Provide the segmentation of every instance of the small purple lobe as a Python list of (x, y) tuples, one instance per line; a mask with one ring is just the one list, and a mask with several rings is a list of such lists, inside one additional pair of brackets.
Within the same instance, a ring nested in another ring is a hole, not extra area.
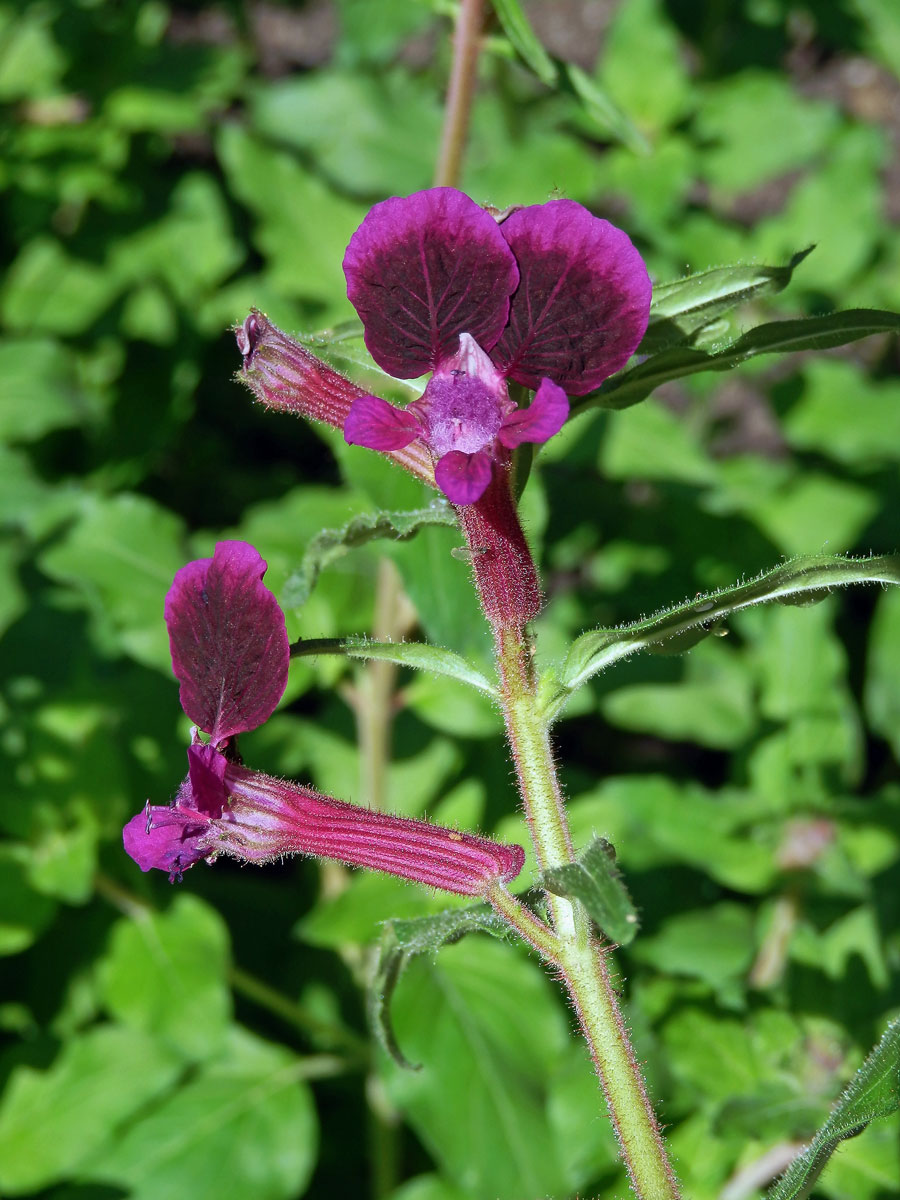
[(521, 282), (512, 299), (508, 325), (492, 351), (492, 359), (508, 377), (534, 390), (546, 376), (570, 395), (582, 395), (597, 388), (603, 380), (624, 366), (639, 344), (648, 325), (651, 285), (644, 262), (626, 234), (572, 200), (558, 200), (517, 210), (500, 227), (518, 263)]
[(368, 395), (356, 399), (351, 406), (343, 427), (345, 441), (349, 444), (384, 451), (402, 449), (423, 432), (413, 414), (390, 404), (379, 397)]
[(457, 350), (459, 334), (467, 331), (484, 349), (491, 350), (506, 325), (510, 296), (519, 281), (515, 259), (496, 221), (467, 196), (453, 188), (433, 188), (405, 197), (395, 197), (374, 205), (350, 240), (343, 262), (348, 296), (364, 324), (366, 345), (378, 365), (396, 378), (414, 378), (436, 368), (439, 362)]
[(438, 485), (452, 503), (458, 505), (470, 505), (480, 499), (490, 483), (492, 472), (492, 462), (490, 456), (484, 452), (469, 454), (454, 450), (447, 453), (437, 463), (435, 469), (435, 479)]
[(517, 409), (505, 418), (498, 435), (499, 441), (510, 450), (525, 442), (543, 443), (560, 431), (569, 413), (569, 401), (562, 388), (545, 378), (541, 383), (528, 409)]
[(193, 561), (178, 571), (165, 600), (165, 614), (174, 672), (181, 685), (180, 700), (190, 720), (210, 735), (212, 746), (218, 746), (232, 736), (259, 726), (272, 714), (286, 687), (289, 659), (289, 646), (283, 613), (271, 591), (261, 583), (267, 565), (253, 546), (241, 541), (218, 542), (213, 558)]
[(195, 863), (208, 856), (210, 851), (208, 822), (191, 811), (175, 807), (154, 806), (140, 812), (127, 823), (123, 830), (123, 844), (126, 852), (144, 872), (154, 869), (165, 870), (173, 882)]

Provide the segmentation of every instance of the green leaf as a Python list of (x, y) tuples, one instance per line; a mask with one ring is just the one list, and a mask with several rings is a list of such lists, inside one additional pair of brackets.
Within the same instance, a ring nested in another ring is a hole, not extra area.
[(497, 688), (461, 656), (452, 651), (423, 643), (389, 643), (371, 642), (361, 637), (340, 639), (307, 639), (294, 644), (291, 649), (293, 657), (323, 654), (336, 654), (359, 660), (382, 660), (452, 678), (470, 685), (492, 697), (497, 697)]
[(900, 674), (896, 668), (900, 658), (900, 592), (891, 591), (880, 597), (871, 628), (866, 670), (864, 699), (868, 719), (872, 727), (891, 745), (895, 758), (900, 762)]
[(190, 1196), (196, 1200), (290, 1200), (304, 1193), (316, 1160), (317, 1124), (311, 1093), (303, 1080), (304, 1064), (292, 1054), (235, 1026), (222, 1059), (205, 1067), (108, 1143), (81, 1171), (86, 1178), (124, 1186), (133, 1200), (169, 1200), (174, 1196)]
[(895, 1112), (900, 1104), (900, 1020), (894, 1020), (840, 1098), (835, 1109), (809, 1145), (768, 1193), (767, 1200), (804, 1200), (810, 1193), (830, 1157), (842, 1140), (856, 1136), (872, 1121)]
[(73, 358), (59, 343), (46, 339), (5, 339), (0, 344), (0, 437), (9, 442), (39, 438), (51, 430), (90, 422), (96, 415), (96, 407), (78, 386)]
[(405, 1057), (397, 1042), (391, 1021), (390, 1009), (395, 988), (410, 962), (419, 955), (434, 952), (443, 945), (456, 942), (471, 932), (486, 932), (501, 938), (508, 935), (508, 926), (486, 903), (459, 909), (449, 909), (435, 915), (405, 920), (392, 920), (385, 923), (369, 993), (369, 1008), (372, 1025), (380, 1043), (398, 1065), (410, 1069), (417, 1069)]
[(419, 1072), (404, 1071), (388, 1060), (381, 1060), (387, 1090), (446, 1174), (469, 1195), (505, 1200), (570, 1194), (548, 1110), (546, 1080), (557, 1068), (567, 1046), (566, 1019), (541, 969), (511, 946), (474, 937), (443, 951), (439, 956), (421, 955), (405, 975), (394, 1002), (398, 1033), (424, 1066)]
[(122, 650), (144, 664), (168, 671), (170, 658), (166, 629), (162, 619), (164, 599), (175, 573), (184, 562), (181, 521), (173, 513), (142, 496), (123, 493), (113, 498), (85, 497), (79, 518), (64, 538), (40, 555), (40, 567), (55, 580), (70, 586), (83, 597), (94, 616), (101, 637), (115, 652)]
[(656, 134), (677, 122), (692, 102), (693, 92), (676, 29), (669, 19), (666, 6), (658, 0), (630, 0), (616, 8), (614, 17), (604, 38), (599, 77), (616, 103), (644, 130)]
[(627, 945), (633, 940), (638, 928), (638, 916), (626, 886), (617, 867), (614, 847), (605, 839), (598, 837), (580, 854), (575, 862), (545, 871), (542, 885), (555, 894), (581, 901), (591, 917), (609, 940), (619, 945)]
[(738, 986), (752, 963), (754, 952), (754, 915), (747, 905), (726, 901), (715, 905), (705, 905), (700, 909), (677, 913), (665, 919), (659, 931), (636, 942), (630, 953), (638, 961), (649, 963), (659, 972), (669, 975), (681, 975), (702, 980), (715, 990)]
[(506, 35), (516, 52), (539, 79), (549, 87), (553, 87), (557, 79), (557, 68), (534, 32), (518, 0), (491, 0), (494, 10)]
[(0, 1185), (5, 1196), (38, 1190), (70, 1173), (105, 1142), (112, 1132), (172, 1084), (184, 1064), (175, 1051), (139, 1032), (103, 1025), (69, 1041), (50, 1067), (42, 1072), (25, 1065), (13, 1068), (0, 1111)]
[(696, 134), (705, 146), (701, 171), (704, 178), (714, 187), (731, 195), (754, 187), (766, 180), (796, 169), (830, 148), (829, 141), (838, 125), (839, 115), (834, 105), (823, 101), (803, 98), (788, 78), (773, 72), (752, 69), (733, 74), (708, 86), (706, 101), (700, 106), (696, 120)]
[(313, 589), (320, 573), (327, 565), (346, 554), (350, 550), (378, 539), (405, 541), (411, 538), (423, 527), (433, 525), (456, 526), (456, 518), (451, 506), (442, 500), (436, 500), (426, 507), (410, 511), (386, 512), (359, 515), (340, 528), (323, 530), (310, 541), (300, 565), (288, 578), (281, 598), (286, 607), (299, 608), (305, 603)]
[(642, 132), (597, 81), (576, 65), (567, 63), (563, 65), (564, 77), (580, 102), (587, 117), (607, 135), (611, 135), (635, 154), (647, 156), (651, 153), (650, 143)]
[(56, 905), (50, 897), (36, 893), (29, 877), (28, 864), (28, 851), (7, 842), (0, 846), (0, 956), (17, 954), (31, 946), (53, 919), (56, 912)]
[(877, 333), (900, 331), (900, 314), (874, 309), (852, 309), (822, 316), (772, 322), (757, 326), (720, 351), (710, 352), (692, 348), (670, 348), (653, 355), (644, 362), (612, 378), (597, 392), (583, 398), (572, 406), (572, 416), (587, 408), (623, 409), (640, 402), (664, 382), (709, 370), (724, 371), (761, 354), (790, 353), (805, 350), (821, 350), (843, 345)]
[(560, 710), (569, 695), (591, 677), (612, 664), (638, 651), (662, 645), (690, 630), (702, 628), (708, 633), (729, 614), (745, 608), (775, 600), (788, 603), (801, 601), (814, 602), (825, 597), (832, 588), (857, 583), (900, 583), (900, 554), (854, 559), (821, 555), (797, 558), (760, 575), (751, 581), (705, 594), (648, 618), (616, 628), (594, 630), (582, 635), (571, 646), (555, 687), (550, 691), (545, 711), (552, 717)]
[(793, 254), (787, 265), (777, 267), (755, 264), (738, 264), (706, 271), (664, 284), (654, 285), (648, 329), (638, 349), (639, 354), (652, 354), (666, 347), (686, 341), (705, 327), (740, 304), (782, 291), (790, 282), (794, 269), (813, 251), (814, 245)]
[(168, 911), (119, 920), (111, 932), (109, 952), (100, 965), (100, 981), (104, 1001), (110, 1012), (127, 1026), (162, 1036), (190, 1059), (206, 1059), (221, 1048), (231, 1013), (231, 999), (226, 977), (229, 959), (227, 930), (217, 912), (195, 896), (179, 895)]

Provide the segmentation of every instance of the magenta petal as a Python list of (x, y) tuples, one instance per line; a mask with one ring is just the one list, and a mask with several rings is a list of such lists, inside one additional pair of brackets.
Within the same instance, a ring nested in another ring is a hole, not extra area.
[(644, 262), (626, 234), (572, 200), (559, 200), (515, 211), (500, 227), (518, 261), (521, 282), (512, 299), (508, 325), (491, 356), (509, 378), (535, 389), (545, 376), (571, 394), (582, 395), (596, 388), (607, 377), (623, 367), (640, 342), (648, 324), (651, 286)]
[(388, 451), (404, 448), (422, 432), (413, 414), (390, 404), (381, 398), (367, 394), (353, 402), (343, 427), (345, 441), (352, 445), (359, 445), (375, 450)]
[(499, 441), (511, 450), (524, 442), (543, 443), (560, 431), (569, 413), (569, 401), (564, 391), (550, 380), (544, 378), (531, 404), (527, 409), (517, 409), (505, 418), (498, 435)]
[(176, 807), (148, 806), (129, 821), (123, 829), (123, 843), (126, 851), (143, 871), (158, 869), (166, 871), (173, 882), (196, 862), (208, 856), (211, 848), (210, 829), (208, 823), (194, 812)]
[(187, 752), (189, 768), (189, 796), (179, 793), (179, 804), (192, 807), (204, 816), (217, 819), (221, 817), (226, 797), (224, 780), (227, 761), (224, 755), (215, 750), (213, 746), (199, 743), (189, 747)]
[(435, 467), (435, 479), (437, 484), (452, 503), (459, 505), (469, 505), (479, 500), (490, 482), (492, 471), (492, 460), (486, 452), (468, 454), (458, 451), (450, 451), (439, 460)]
[(466, 331), (485, 349), (493, 347), (507, 321), (509, 297), (519, 280), (515, 260), (496, 221), (471, 199), (453, 188), (433, 188), (404, 198), (395, 197), (374, 205), (350, 241), (343, 261), (348, 296), (363, 321), (367, 347), (378, 365), (397, 378), (413, 378), (424, 374), (457, 349), (457, 336)]
[(194, 561), (179, 570), (166, 598), (165, 609), (174, 672), (181, 685), (180, 696), (183, 709), (192, 721), (210, 735), (213, 745), (263, 723), (274, 710), (286, 687), (289, 659), (289, 646), (283, 614), (272, 592), (261, 583), (267, 565), (253, 546), (242, 541), (218, 542), (213, 558)]

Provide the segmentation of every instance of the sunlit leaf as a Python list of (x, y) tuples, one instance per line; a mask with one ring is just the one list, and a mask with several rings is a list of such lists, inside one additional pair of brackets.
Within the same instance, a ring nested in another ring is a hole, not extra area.
[(815, 249), (811, 245), (793, 255), (785, 266), (770, 266), (755, 264), (737, 264), (691, 275), (679, 280), (654, 286), (648, 329), (638, 349), (639, 354), (651, 354), (672, 345), (688, 341), (691, 336), (740, 304), (779, 292), (789, 285), (794, 269)]
[(900, 554), (861, 559), (843, 558), (822, 555), (795, 559), (760, 575), (754, 580), (706, 594), (645, 619), (616, 628), (594, 630), (584, 634), (573, 643), (546, 706), (547, 715), (556, 715), (571, 692), (611, 664), (638, 651), (661, 645), (700, 626), (712, 633), (718, 623), (732, 612), (770, 601), (793, 602), (804, 599), (812, 602), (827, 595), (832, 588), (857, 583), (900, 583)]
[(612, 409), (626, 408), (644, 399), (663, 383), (708, 370), (726, 371), (760, 354), (791, 353), (806, 350), (822, 350), (847, 344), (874, 334), (900, 331), (900, 314), (879, 310), (853, 309), (822, 316), (772, 322), (755, 327), (723, 350), (712, 352), (689, 348), (673, 347), (652, 355), (644, 362), (608, 380), (599, 391), (573, 403), (572, 414), (591, 406)]

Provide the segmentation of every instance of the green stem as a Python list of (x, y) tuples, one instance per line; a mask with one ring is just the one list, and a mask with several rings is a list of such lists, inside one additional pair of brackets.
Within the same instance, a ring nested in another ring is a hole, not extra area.
[[(586, 1037), (635, 1195), (642, 1200), (677, 1200), (680, 1193), (629, 1037), (609, 970), (608, 955), (593, 936), (589, 918), (581, 906), (549, 893), (547, 897), (555, 932), (552, 944), (545, 939), (545, 954), (558, 968)], [(572, 861), (573, 854), (571, 836), (546, 722), (540, 711), (525, 633), (519, 626), (494, 624), (494, 630), (505, 721), (520, 790), (539, 865), (542, 870)], [(517, 928), (515, 914), (505, 914)]]
[(454, 37), (453, 58), (439, 156), (434, 178), (434, 186), (454, 186), (458, 184), (467, 133), (472, 101), (477, 80), (477, 66), (481, 45), (481, 32), (483, 17), (483, 0), (461, 0)]

